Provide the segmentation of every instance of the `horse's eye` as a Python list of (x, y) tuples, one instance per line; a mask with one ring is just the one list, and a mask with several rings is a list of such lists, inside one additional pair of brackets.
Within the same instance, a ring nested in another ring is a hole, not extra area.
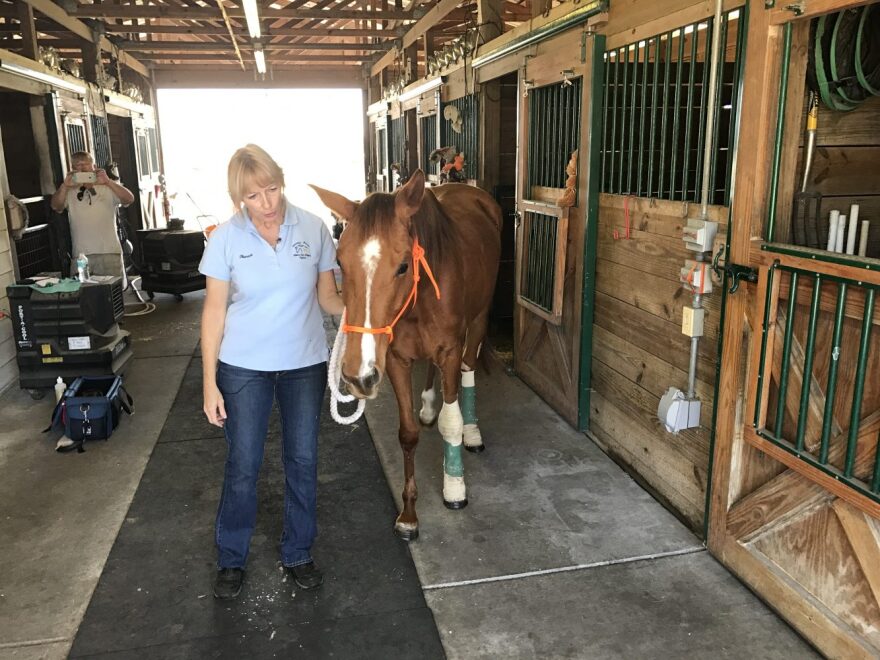
[(408, 269), (408, 262), (405, 261), (401, 263), (401, 264), (398, 268), (396, 274), (398, 276), (400, 276), (406, 273)]

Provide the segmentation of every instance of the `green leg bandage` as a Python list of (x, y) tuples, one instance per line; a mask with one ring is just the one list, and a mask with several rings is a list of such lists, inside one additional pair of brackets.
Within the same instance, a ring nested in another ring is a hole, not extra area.
[(464, 472), (461, 457), (461, 444), (454, 445), (444, 440), (444, 471), (446, 475), (453, 477), (463, 477)]
[(462, 383), (459, 400), (463, 420), (463, 424), (476, 424), (478, 420), (476, 414), (476, 393), (474, 381), (474, 371), (462, 371)]

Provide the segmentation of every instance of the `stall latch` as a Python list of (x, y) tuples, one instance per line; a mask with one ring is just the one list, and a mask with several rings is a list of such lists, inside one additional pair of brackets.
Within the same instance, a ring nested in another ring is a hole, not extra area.
[[(731, 294), (735, 293), (738, 289), (741, 282), (744, 281), (754, 283), (758, 282), (758, 271), (751, 267), (733, 263), (727, 263), (724, 257), (726, 251), (723, 247), (715, 253), (712, 263), (712, 269), (716, 276), (720, 279), (726, 274), (730, 285), (728, 291)], [(724, 261), (723, 266), (718, 263), (723, 259)]]

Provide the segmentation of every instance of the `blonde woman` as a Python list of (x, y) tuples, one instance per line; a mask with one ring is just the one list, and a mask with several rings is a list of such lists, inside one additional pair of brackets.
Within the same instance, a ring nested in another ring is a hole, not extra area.
[(285, 473), (284, 516), (280, 559), (300, 588), (313, 589), (324, 581), (310, 554), (316, 531), (317, 441), (320, 413), (326, 382), (328, 352), (321, 312), (341, 315), (343, 306), (334, 279), (335, 248), (329, 230), (320, 218), (289, 203), (284, 196), (284, 176), (280, 167), (262, 148), (251, 144), (236, 151), (228, 166), (228, 190), (237, 213), (212, 232), (199, 268), (208, 280), (201, 329), (204, 411), (210, 423), (224, 428), (227, 446), (224, 481), (216, 520), (217, 572), (214, 585), (215, 598), (236, 598), (242, 587), (250, 541), (256, 521), (257, 497), (256, 487), (273, 401), (278, 402), (282, 423), (282, 455)]

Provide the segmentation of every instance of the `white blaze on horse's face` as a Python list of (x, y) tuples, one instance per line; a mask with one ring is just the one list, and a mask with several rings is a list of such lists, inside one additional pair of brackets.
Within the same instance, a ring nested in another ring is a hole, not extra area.
[[(362, 247), (360, 253), (361, 262), (365, 273), (365, 315), (364, 328), (371, 328), (371, 293), (373, 280), (381, 255), (381, 242), (375, 237), (371, 237)], [(374, 370), (376, 359), (376, 340), (373, 334), (366, 333), (361, 335), (361, 363), (359, 369), (359, 377), (364, 378)]]

